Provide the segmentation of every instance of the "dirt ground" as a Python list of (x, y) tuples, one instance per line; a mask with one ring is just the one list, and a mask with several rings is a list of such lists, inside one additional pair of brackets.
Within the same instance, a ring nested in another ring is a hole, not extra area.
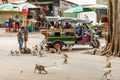
[[(107, 69), (103, 67), (105, 67), (105, 59), (107, 59), (103, 56), (93, 55), (88, 54), (84, 54), (84, 52), (93, 50), (92, 47), (87, 46), (89, 45), (78, 45), (74, 46), (72, 52), (70, 53), (66, 50), (65, 49), (61, 52), (63, 53), (65, 53), (69, 56), (68, 60), (68, 64), (63, 64), (63, 56), (64, 55), (55, 53), (56, 54), (52, 54), (48, 52), (45, 53), (44, 57), (34, 56), (29, 55), (31, 54), (23, 54), (19, 56), (11, 56), (10, 54), (10, 50), (18, 50), (18, 45), (16, 35), (16, 33), (7, 33), (3, 31), (1, 31), (0, 34), (0, 80), (101, 80), (102, 76)], [(120, 58), (112, 57), (112, 69), (111, 67), (112, 73), (112, 79), (110, 80), (120, 80)], [(42, 36), (39, 32), (35, 33), (29, 33), (29, 40), (27, 44), (30, 49), (33, 45), (38, 44), (42, 41), (43, 37)], [(45, 67), (46, 71), (47, 69), (48, 74), (43, 74), (45, 73), (39, 74), (38, 74), (37, 70), (35, 74), (34, 71), (35, 64), (41, 64), (47, 66), (52, 66), (50, 67)], [(105, 41), (103, 39), (99, 40), (101, 41), (102, 45), (105, 45)], [(51, 65), (55, 65), (54, 64), (56, 63), (55, 67)]]

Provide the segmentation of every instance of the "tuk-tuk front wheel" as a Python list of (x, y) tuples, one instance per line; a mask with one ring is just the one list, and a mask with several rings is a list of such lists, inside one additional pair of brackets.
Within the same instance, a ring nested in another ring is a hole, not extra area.
[(93, 41), (91, 44), (92, 47), (95, 48), (99, 48), (100, 46), (100, 42), (98, 41)]
[(62, 49), (62, 45), (61, 42), (57, 41), (59, 42), (55, 42), (54, 44), (54, 48), (57, 49), (55, 50)]

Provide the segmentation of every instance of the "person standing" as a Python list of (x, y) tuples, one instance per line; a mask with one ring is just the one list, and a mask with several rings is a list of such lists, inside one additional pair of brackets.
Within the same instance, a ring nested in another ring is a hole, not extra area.
[(28, 36), (28, 32), (27, 28), (25, 28), (23, 33), (24, 37), (24, 51), (26, 54), (27, 50), (26, 52), (27, 46)]
[(20, 19), (17, 14), (14, 19), (15, 23), (15, 30), (18, 29), (19, 31), (20, 25)]
[(23, 27), (22, 26), (20, 30), (17, 34), (17, 35), (19, 47), (20, 52), (22, 53), (23, 47), (24, 36), (24, 32), (25, 28)]

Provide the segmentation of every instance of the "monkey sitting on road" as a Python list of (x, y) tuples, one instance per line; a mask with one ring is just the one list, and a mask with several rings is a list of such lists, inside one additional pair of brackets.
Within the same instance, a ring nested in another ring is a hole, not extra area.
[(63, 63), (66, 64), (68, 63), (68, 59), (67, 61), (68, 55), (64, 54), (63, 53), (64, 59)]
[(37, 52), (34, 50), (33, 49), (32, 54), (33, 56), (37, 56)]
[(43, 70), (47, 75), (47, 71), (45, 70), (45, 66), (36, 64), (34, 72), (37, 70), (39, 71), (40, 74)]
[(23, 52), (21, 53), (27, 54), (31, 54), (31, 49), (29, 48), (23, 48)]
[(56, 53), (57, 51), (55, 50), (57, 49), (51, 48), (48, 50), (52, 53)]
[(68, 55), (67, 54), (63, 54), (64, 58), (68, 58)]
[(44, 53), (41, 51), (39, 51), (40, 58), (41, 56), (42, 58)]
[(12, 56), (16, 53), (15, 52), (11, 50), (10, 53)]
[(107, 58), (106, 61), (106, 68), (111, 68), (111, 62), (109, 58)]
[(10, 52), (12, 56), (17, 55), (18, 56), (19, 55), (19, 51), (14, 50), (16, 51), (15, 52), (11, 50), (11, 52)]
[(66, 59), (65, 57), (63, 63), (66, 64), (68, 63), (67, 57)]
[(19, 55), (19, 51), (15, 51), (16, 54), (14, 54), (18, 56)]
[(61, 49), (59, 47), (57, 51), (59, 55), (60, 53), (61, 55)]
[(37, 53), (39, 50), (39, 49), (38, 45), (35, 45), (35, 49)]
[(37, 52), (34, 45), (33, 47), (32, 45), (32, 50), (31, 55), (36, 56), (37, 56)]
[(72, 49), (71, 45), (67, 45), (67, 48), (70, 53), (71, 53)]
[(96, 47), (93, 51), (93, 55), (95, 55), (97, 51), (97, 49)]

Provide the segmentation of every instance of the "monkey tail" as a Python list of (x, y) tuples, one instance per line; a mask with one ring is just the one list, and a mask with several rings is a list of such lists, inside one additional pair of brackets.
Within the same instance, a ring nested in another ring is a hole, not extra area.
[(45, 67), (52, 67), (56, 66), (56, 63), (52, 65), (44, 66)]

